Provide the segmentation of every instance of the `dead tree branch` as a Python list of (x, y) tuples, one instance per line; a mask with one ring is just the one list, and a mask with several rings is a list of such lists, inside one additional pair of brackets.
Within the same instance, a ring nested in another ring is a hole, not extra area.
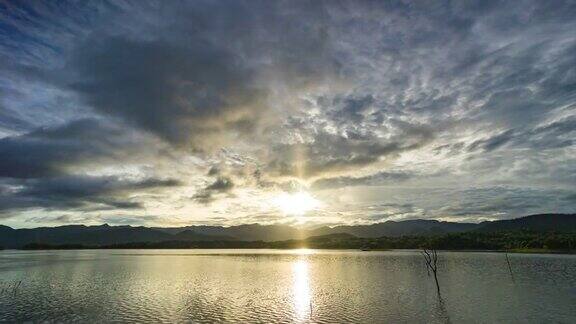
[(509, 272), (513, 282), (515, 282), (514, 276), (512, 270), (508, 255), (508, 253), (505, 253), (505, 257), (507, 262)]
[(439, 295), (440, 293), (440, 289), (438, 280), (437, 276), (437, 272), (438, 268), (437, 269), (438, 254), (436, 250), (434, 249), (431, 250), (423, 249), (422, 255), (424, 256), (428, 273), (429, 276), (431, 270), (431, 273), (432, 271), (434, 277), (438, 293)]

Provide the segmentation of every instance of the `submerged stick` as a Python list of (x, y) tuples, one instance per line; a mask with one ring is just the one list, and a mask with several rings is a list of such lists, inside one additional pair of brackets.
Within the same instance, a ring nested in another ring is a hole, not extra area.
[(505, 257), (507, 262), (509, 272), (513, 282), (515, 282), (514, 276), (512, 270), (508, 255), (508, 253), (505, 253)]
[(440, 288), (437, 276), (437, 267), (438, 255), (436, 250), (434, 249), (430, 250), (424, 249), (422, 253), (425, 259), (428, 273), (429, 276), (431, 270), (433, 273), (438, 294), (440, 294)]

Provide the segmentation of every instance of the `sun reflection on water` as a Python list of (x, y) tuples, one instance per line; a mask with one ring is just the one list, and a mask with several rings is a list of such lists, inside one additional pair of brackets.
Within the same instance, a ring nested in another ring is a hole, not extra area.
[[(306, 255), (315, 254), (315, 250), (306, 248), (304, 247), (305, 248), (301, 248), (293, 250), (294, 253), (300, 255)], [(302, 260), (305, 261), (306, 263), (306, 260)]]
[(306, 259), (298, 259), (293, 266), (293, 298), (294, 308), (297, 320), (302, 321), (310, 318), (311, 316), (312, 305), (309, 275), (308, 262)]

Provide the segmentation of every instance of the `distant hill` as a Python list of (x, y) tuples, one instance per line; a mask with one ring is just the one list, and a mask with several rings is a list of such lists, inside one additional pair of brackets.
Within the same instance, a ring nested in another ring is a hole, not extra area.
[(11, 248), (18, 248), (31, 243), (56, 245), (71, 244), (79, 244), (89, 246), (117, 245), (141, 242), (155, 243), (160, 242), (201, 242), (262, 241), (267, 242), (297, 240), (340, 240), (358, 238), (370, 238), (416, 236), (425, 237), (467, 232), (477, 232), (481, 233), (525, 230), (539, 232), (553, 232), (576, 233), (576, 214), (541, 214), (506, 220), (483, 222), (479, 224), (448, 222), (433, 220), (422, 220), (390, 221), (369, 225), (324, 227), (308, 230), (286, 225), (267, 225), (251, 224), (227, 227), (217, 226), (191, 226), (176, 228), (155, 228), (124, 226), (110, 226), (106, 224), (98, 226), (73, 225), (54, 227), (45, 227), (30, 229), (15, 229), (0, 225), (0, 247)]
[(469, 223), (443, 222), (435, 220), (427, 220), (419, 219), (417, 220), (395, 221), (390, 221), (369, 225), (344, 226), (328, 227), (322, 227), (311, 232), (311, 235), (323, 235), (335, 233), (347, 233), (358, 237), (371, 238), (375, 238), (385, 236), (390, 236), (392, 237), (408, 235), (434, 235), (468, 231), (478, 228), (479, 224)]
[(197, 233), (193, 231), (189, 230), (185, 230), (175, 234), (170, 237), (171, 240), (186, 241), (234, 241), (238, 239), (229, 236), (219, 235), (209, 235)]
[(357, 237), (351, 234), (343, 233), (333, 233), (335, 234), (331, 234), (316, 236), (312, 236), (305, 239), (305, 241), (331, 241), (348, 240), (357, 238)]
[(302, 239), (311, 235), (309, 231), (286, 225), (271, 225), (249, 224), (228, 227), (218, 226), (190, 226), (178, 228), (153, 228), (166, 233), (176, 234), (186, 230), (189, 230), (199, 234), (214, 236), (223, 236), (245, 241), (277, 241), (295, 239)]
[(78, 244), (96, 246), (102, 245), (121, 244), (135, 242), (159, 242), (172, 240), (191, 241), (202, 241), (223, 240), (232, 239), (220, 236), (212, 236), (194, 233), (190, 231), (184, 231), (177, 236), (150, 228), (143, 227), (121, 226), (110, 226), (106, 224), (99, 226), (92, 226), (76, 225), (53, 227), (45, 227), (30, 229), (15, 229), (5, 226), (0, 226), (0, 246), (7, 248), (18, 248), (31, 243), (37, 243), (58, 245), (65, 244)]
[(479, 223), (478, 231), (484, 232), (515, 231), (524, 230), (540, 232), (548, 232), (552, 231), (559, 232), (572, 232), (576, 233), (576, 214), (539, 214), (513, 219)]
[(345, 233), (360, 237), (372, 238), (386, 236), (419, 235), (431, 235), (467, 231), (477, 228), (479, 224), (467, 223), (445, 222), (434, 220), (423, 220), (394, 221), (390, 221), (369, 225), (361, 225), (328, 227), (326, 226), (311, 230), (306, 230), (287, 225), (267, 225), (251, 224), (227, 227), (215, 226), (191, 226), (180, 228), (154, 228), (167, 233), (175, 234), (185, 230), (190, 230), (196, 233), (214, 236), (225, 236), (247, 241), (277, 241), (297, 239), (302, 239), (312, 236), (319, 236), (338, 233)]

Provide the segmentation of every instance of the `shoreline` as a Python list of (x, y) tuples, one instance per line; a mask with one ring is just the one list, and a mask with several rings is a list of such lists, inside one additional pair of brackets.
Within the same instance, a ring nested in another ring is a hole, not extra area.
[[(346, 248), (315, 248), (301, 247), (295, 248), (239, 247), (235, 248), (227, 247), (223, 248), (219, 247), (180, 248), (152, 247), (139, 247), (135, 248), (125, 247), (63, 247), (54, 246), (49, 248), (22, 248), (6, 249), (0, 250), (0, 253), (4, 251), (8, 252), (11, 251), (73, 251), (96, 250), (266, 250), (289, 251), (308, 250), (331, 251), (339, 251), (378, 252), (410, 251), (419, 252), (423, 249), (368, 249)], [(437, 249), (437, 251), (443, 253), (448, 252), (483, 253), (498, 253), (521, 254), (527, 254), (576, 255), (576, 250), (563, 250), (541, 249), (525, 249), (495, 250), (450, 249)]]

